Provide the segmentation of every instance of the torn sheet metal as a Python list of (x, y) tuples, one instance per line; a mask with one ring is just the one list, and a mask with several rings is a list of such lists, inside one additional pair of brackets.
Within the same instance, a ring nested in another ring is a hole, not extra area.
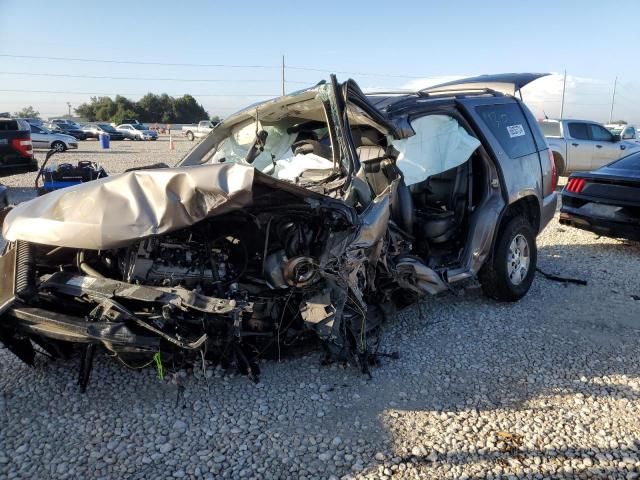
[(471, 155), (480, 145), (479, 140), (467, 133), (454, 118), (446, 115), (429, 115), (410, 121), (416, 135), (403, 139), (392, 140), (392, 145), (400, 152), (396, 164), (403, 173), (406, 185), (412, 185), (424, 181), (429, 177), (443, 172), (460, 165), (467, 161)]
[(82, 184), (53, 192), (17, 206), (7, 215), (3, 227), (3, 235), (8, 241), (23, 240), (35, 243), (76, 248), (99, 249), (118, 248), (143, 237), (166, 233), (190, 226), (208, 217), (247, 205), (251, 200), (255, 169), (249, 166), (234, 164), (217, 164), (182, 168), (134, 171)]

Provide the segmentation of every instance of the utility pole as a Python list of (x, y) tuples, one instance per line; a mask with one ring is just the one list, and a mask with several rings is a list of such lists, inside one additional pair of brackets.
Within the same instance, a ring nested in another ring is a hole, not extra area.
[(609, 123), (611, 123), (612, 122), (613, 114), (615, 99), (617, 83), (617, 76), (616, 76), (614, 81), (614, 85), (612, 99), (610, 112), (609, 119)]
[(285, 93), (285, 58), (283, 54), (282, 59), (281, 77), (282, 87), (282, 94), (284, 97)]
[(564, 106), (565, 100), (566, 80), (566, 70), (565, 68), (563, 80), (562, 98), (561, 102), (560, 119), (563, 119)]
[(69, 102), (67, 102), (68, 110), (68, 116), (71, 117), (71, 103)]

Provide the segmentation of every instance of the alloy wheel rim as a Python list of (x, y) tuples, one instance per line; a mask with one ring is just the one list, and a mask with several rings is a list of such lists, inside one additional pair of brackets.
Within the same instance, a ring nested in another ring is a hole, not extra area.
[(507, 273), (512, 284), (517, 285), (523, 282), (529, 272), (530, 262), (531, 261), (529, 244), (526, 238), (522, 234), (518, 234), (513, 239), (509, 247), (509, 250), (507, 256)]

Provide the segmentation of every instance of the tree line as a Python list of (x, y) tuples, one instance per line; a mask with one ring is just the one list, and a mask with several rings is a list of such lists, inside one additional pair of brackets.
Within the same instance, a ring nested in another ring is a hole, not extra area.
[(113, 99), (107, 96), (97, 97), (92, 97), (88, 103), (84, 103), (74, 109), (77, 115), (90, 121), (105, 121), (120, 124), (125, 119), (136, 119), (144, 123), (193, 123), (209, 118), (208, 112), (197, 102), (193, 96), (186, 94), (181, 97), (173, 97), (166, 94), (157, 95), (152, 93), (148, 93), (138, 101), (133, 101), (123, 96), (118, 95)]

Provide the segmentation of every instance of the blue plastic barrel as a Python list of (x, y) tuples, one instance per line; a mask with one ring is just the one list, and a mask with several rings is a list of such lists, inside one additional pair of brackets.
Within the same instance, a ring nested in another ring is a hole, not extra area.
[(107, 134), (102, 134), (102, 132), (99, 136), (100, 145), (102, 149), (109, 149), (110, 147), (110, 136)]

